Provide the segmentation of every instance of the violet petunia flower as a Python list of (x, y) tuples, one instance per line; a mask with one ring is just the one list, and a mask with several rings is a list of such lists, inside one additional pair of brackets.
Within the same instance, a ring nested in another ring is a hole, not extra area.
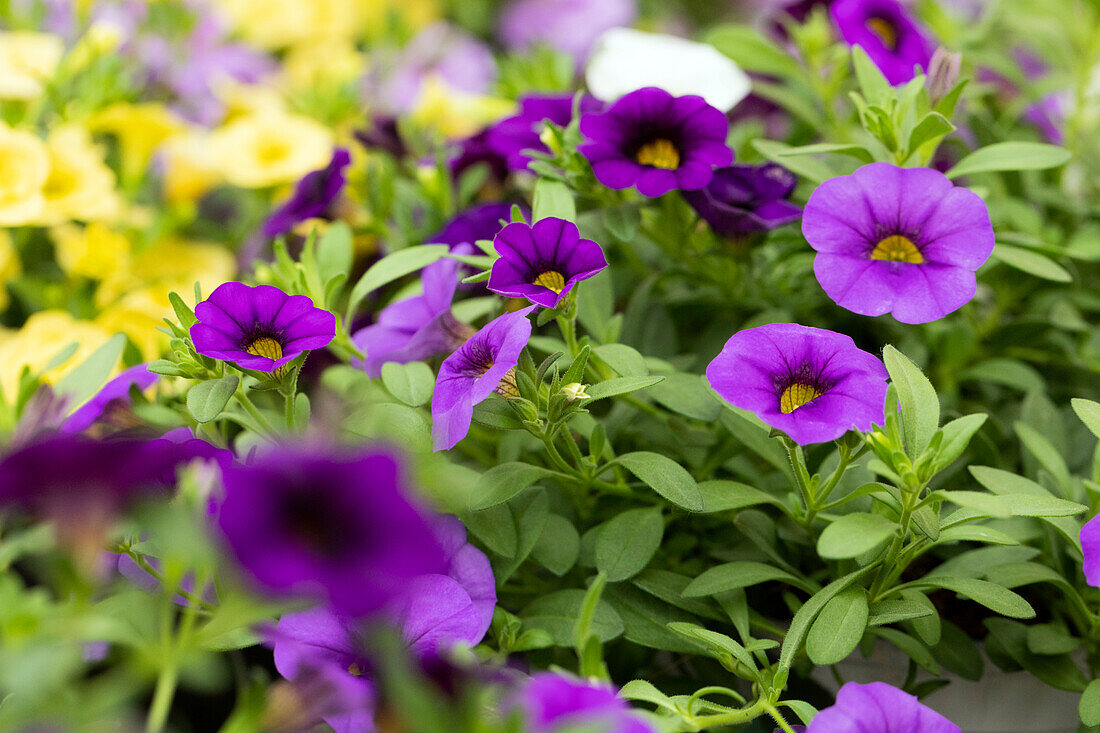
[(1080, 532), (1080, 541), (1082, 546), (1084, 558), (1083, 570), (1088, 584), (1095, 587), (1100, 587), (1100, 515), (1093, 518), (1084, 525)]
[(432, 400), (433, 442), (435, 450), (450, 449), (466, 436), (472, 421), (473, 407), (495, 392), (515, 395), (514, 378), (509, 380), (510, 374), (518, 363), (520, 353), (527, 343), (533, 327), (527, 317), (536, 307), (530, 306), (521, 310), (504, 314), (490, 322), (463, 344), (443, 362), (438, 373)]
[(503, 228), (493, 241), (499, 257), (493, 264), (487, 288), (501, 295), (526, 298), (530, 302), (546, 308), (554, 308), (568, 295), (576, 283), (594, 276), (608, 266), (602, 250), (596, 242), (581, 238), (577, 226), (571, 222), (550, 216), (531, 225), (521, 222), (514, 222)]
[(878, 733), (961, 733), (961, 729), (938, 713), (920, 703), (916, 697), (885, 683), (879, 682), (864, 684), (848, 682), (837, 693), (836, 704), (819, 712), (808, 726), (807, 733), (850, 733), (854, 731), (874, 731)]
[(373, 115), (368, 126), (354, 131), (353, 136), (366, 150), (380, 150), (388, 153), (395, 159), (404, 159), (410, 152), (398, 126), (396, 117), (383, 115)]
[(625, 700), (617, 696), (615, 689), (603, 682), (582, 680), (554, 672), (541, 672), (532, 676), (512, 701), (512, 705), (524, 711), (528, 733), (559, 733), (581, 729), (595, 733), (655, 733), (655, 729), (636, 714)]
[(840, 306), (861, 315), (876, 316), (890, 312), (901, 323), (923, 323), (939, 319), (970, 302), (976, 291), (976, 270), (988, 259), (996, 242), (986, 204), (977, 194), (955, 185), (942, 173), (928, 168), (902, 168), (886, 163), (873, 163), (857, 169), (853, 174), (828, 179), (812, 193), (803, 213), (802, 231), (810, 245), (818, 252), (814, 264), (815, 275), (828, 296)]
[[(375, 378), (381, 375), (382, 365), (387, 362), (407, 363), (453, 352), (475, 332), (471, 327), (458, 321), (451, 311), (451, 305), (458, 282), (459, 262), (444, 258), (424, 268), (421, 275), (423, 293), (389, 305), (379, 314), (377, 322), (352, 334), (352, 341), (365, 356), (364, 360), (352, 359), (352, 365), (364, 369), (368, 375)], [(460, 244), (458, 248), (461, 254), (472, 254), (472, 245), (468, 251)]]
[[(471, 245), (480, 240), (492, 240), (503, 227), (501, 221), (510, 221), (511, 217), (512, 204), (504, 202), (490, 202), (471, 207), (460, 213), (447, 223), (440, 231), (426, 239), (427, 242), (450, 245), (453, 251), (455, 247), (465, 244)], [(526, 207), (520, 207), (526, 213)]]
[(830, 5), (831, 15), (845, 41), (851, 46), (861, 46), (892, 86), (901, 84), (913, 79), (915, 65), (927, 70), (933, 51), (933, 45), (925, 31), (898, 0), (837, 0)]
[[(487, 134), (487, 145), (506, 160), (510, 170), (525, 171), (532, 159), (526, 151), (532, 150), (542, 153), (550, 152), (541, 139), (544, 122), (549, 121), (560, 126), (567, 126), (572, 119), (574, 98), (572, 94), (526, 95), (519, 100), (520, 109), (519, 114), (500, 121), (489, 128)], [(603, 103), (589, 95), (583, 95), (578, 106), (581, 115), (598, 111), (603, 108)]]
[(290, 231), (298, 224), (309, 219), (326, 216), (346, 183), (345, 170), (352, 160), (347, 149), (337, 147), (329, 164), (323, 169), (308, 173), (297, 183), (293, 195), (270, 215), (264, 223), (262, 229), (263, 236), (270, 239)]
[(797, 176), (773, 162), (761, 165), (739, 164), (716, 170), (713, 179), (704, 189), (683, 192), (684, 198), (718, 235), (730, 237), (752, 232), (767, 231), (797, 220), (801, 217), (801, 208), (786, 200), (797, 184)]
[(625, 94), (604, 112), (582, 115), (579, 129), (588, 140), (577, 148), (591, 163), (595, 177), (604, 185), (614, 189), (636, 188), (643, 196), (656, 197), (674, 189), (687, 190), (701, 189), (711, 182), (714, 168), (729, 165), (733, 159), (733, 153), (726, 143), (728, 124), (726, 116), (699, 96), (692, 95), (676, 97), (657, 87), (648, 87)]
[(411, 579), (443, 569), (446, 561), (427, 518), (411, 500), (404, 469), (395, 455), (379, 450), (348, 454), (316, 446), (287, 445), (262, 455), (250, 465), (229, 467), (223, 472), (225, 493), (217, 521), (229, 549), (259, 587), (276, 595), (326, 598), (337, 613), (354, 619), (374, 613), (401, 596)]
[[(61, 426), (61, 432), (70, 433), (81, 433), (100, 422), (117, 423), (129, 423), (133, 421), (122, 418), (130, 404), (130, 388), (135, 385), (140, 390), (144, 390), (152, 386), (160, 376), (149, 371), (146, 364), (139, 364), (123, 371), (100, 389), (98, 393), (73, 412)], [(125, 424), (118, 427), (130, 427)]]
[(241, 368), (269, 372), (276, 371), (303, 353), (326, 346), (335, 337), (335, 318), (332, 313), (314, 306), (311, 299), (303, 295), (291, 296), (270, 285), (247, 286), (236, 282), (228, 282), (217, 287), (207, 299), (197, 304), (194, 311), (199, 321), (190, 328), (190, 335), (196, 351), (211, 358), (234, 362)]
[(782, 322), (748, 329), (735, 333), (706, 369), (706, 380), (722, 398), (734, 406), (753, 412), (766, 424), (785, 433), (797, 443), (804, 445), (835, 440), (852, 429), (867, 431), (875, 424), (883, 424), (887, 371), (878, 357), (858, 349), (850, 337), (827, 330)]
[(537, 45), (545, 45), (573, 56), (578, 66), (583, 65), (598, 38), (606, 31), (617, 27), (630, 25), (638, 12), (634, 0), (515, 0), (503, 11), (499, 24), (499, 36), (507, 48), (514, 51), (525, 51)]
[(461, 175), (474, 166), (483, 165), (487, 167), (491, 181), (499, 185), (503, 184), (509, 173), (508, 159), (494, 147), (490, 145), (489, 140), (491, 128), (485, 128), (473, 135), (458, 142), (457, 152), (450, 158), (448, 163), (453, 179), (458, 180)]

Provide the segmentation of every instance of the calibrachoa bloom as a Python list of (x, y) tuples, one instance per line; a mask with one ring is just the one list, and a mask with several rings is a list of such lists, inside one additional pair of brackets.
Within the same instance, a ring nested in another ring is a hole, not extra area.
[(723, 399), (740, 408), (751, 411), (770, 426), (783, 432), (802, 445), (835, 440), (851, 429), (866, 431), (875, 423), (883, 424), (887, 371), (878, 358), (857, 348), (850, 337), (827, 330), (786, 323), (766, 325), (738, 332), (729, 339), (721, 352), (706, 368), (707, 380)]
[(548, 308), (556, 307), (577, 282), (592, 277), (607, 267), (607, 262), (599, 245), (595, 241), (580, 238), (578, 227), (571, 222), (549, 216), (531, 225), (518, 221), (507, 225), (495, 238), (494, 245), (500, 257), (493, 264), (488, 284), (490, 291), (513, 297), (524, 297), (532, 303)]
[(140, 364), (125, 370), (101, 388), (99, 392), (70, 415), (61, 428), (62, 433), (80, 433), (100, 422), (116, 423), (115, 427), (128, 427), (126, 419), (118, 420), (125, 412), (130, 403), (130, 387), (136, 385), (141, 391), (150, 387), (159, 379), (157, 374), (148, 371), (146, 364)]
[(531, 733), (557, 733), (577, 729), (590, 730), (594, 733), (654, 733), (655, 729), (635, 714), (628, 703), (618, 696), (611, 686), (597, 681), (589, 682), (553, 672), (542, 672), (533, 676), (519, 693), (514, 702), (526, 715), (527, 730)]
[(861, 46), (892, 86), (912, 80), (915, 65), (926, 70), (933, 52), (933, 46), (926, 32), (912, 17), (907, 9), (896, 0), (836, 0), (830, 7), (831, 14), (846, 42), (851, 46)]
[(588, 140), (577, 148), (591, 163), (596, 178), (608, 188), (623, 189), (635, 186), (643, 196), (656, 197), (674, 189), (689, 190), (704, 188), (711, 180), (714, 168), (729, 165), (733, 159), (733, 153), (726, 143), (728, 122), (724, 114), (710, 105), (701, 97), (692, 95), (676, 97), (659, 88), (647, 87), (625, 95), (604, 112), (582, 115), (579, 129)]
[(270, 238), (286, 233), (298, 224), (309, 219), (326, 215), (346, 183), (344, 170), (351, 162), (349, 150), (337, 147), (329, 164), (323, 169), (311, 172), (299, 181), (292, 196), (269, 216), (263, 225), (262, 232), (265, 237)]
[[(492, 240), (503, 227), (501, 221), (510, 221), (512, 204), (504, 202), (491, 202), (471, 207), (456, 216), (444, 226), (442, 230), (427, 238), (426, 242), (448, 244), (452, 249), (463, 244), (473, 244), (479, 240)], [(522, 205), (520, 209), (527, 210)]]
[(1084, 563), (1083, 568), (1088, 584), (1100, 588), (1100, 516), (1096, 516), (1085, 524), (1080, 533), (1080, 539), (1084, 556)]
[(583, 63), (600, 35), (612, 28), (630, 25), (636, 14), (635, 0), (515, 0), (502, 13), (499, 25), (499, 35), (509, 49), (523, 51), (539, 44), (544, 44), (574, 56), (578, 65)]
[[(526, 170), (531, 159), (524, 151), (533, 150), (544, 153), (550, 152), (541, 139), (543, 124), (548, 120), (560, 126), (567, 126), (573, 117), (573, 94), (549, 94), (545, 95), (526, 95), (519, 100), (520, 114), (502, 120), (489, 128), (486, 139), (489, 147), (506, 159), (511, 170)], [(590, 95), (583, 95), (579, 104), (579, 113), (584, 114), (602, 109), (603, 104)]]
[(885, 163), (873, 163), (860, 168), (850, 175), (833, 178), (820, 185), (811, 195), (803, 214), (803, 234), (817, 253), (813, 269), (824, 291), (839, 305), (861, 315), (877, 316), (889, 312), (902, 323), (923, 323), (939, 319), (970, 301), (976, 291), (976, 270), (990, 257), (996, 240), (984, 200), (965, 188), (955, 187), (943, 173), (927, 168), (901, 168)]
[(879, 682), (864, 684), (849, 682), (842, 687), (837, 696), (835, 705), (818, 713), (808, 726), (807, 733), (851, 733), (855, 731), (873, 731), (877, 733), (961, 733), (961, 729), (933, 710), (921, 704), (916, 697), (885, 683)]
[(332, 313), (315, 307), (311, 299), (303, 295), (291, 296), (270, 285), (248, 286), (235, 282), (221, 284), (206, 300), (194, 307), (198, 322), (191, 327), (190, 335), (196, 350), (205, 356), (233, 362), (242, 368), (271, 372), (284, 366), (304, 352), (326, 346), (335, 336), (335, 319)]
[(410, 500), (403, 467), (394, 455), (379, 450), (346, 455), (316, 446), (284, 446), (263, 455), (248, 466), (232, 466), (223, 471), (225, 493), (217, 520), (229, 548), (260, 587), (278, 595), (326, 596), (335, 611), (352, 618), (372, 614), (401, 595), (413, 578), (443, 570), (446, 561), (426, 516)]
[(443, 362), (438, 373), (432, 400), (433, 442), (436, 450), (450, 449), (466, 435), (471, 425), (473, 407), (497, 391), (515, 395), (515, 383), (508, 380), (509, 374), (518, 363), (519, 354), (526, 345), (531, 333), (531, 324), (527, 317), (536, 307), (530, 306), (521, 310), (505, 314), (488, 323)]
[(797, 176), (773, 162), (762, 165), (738, 164), (716, 170), (713, 179), (705, 188), (694, 191), (684, 191), (683, 196), (702, 218), (720, 235), (730, 236), (757, 231), (766, 231), (797, 220), (801, 215), (801, 208), (786, 200), (797, 184)]

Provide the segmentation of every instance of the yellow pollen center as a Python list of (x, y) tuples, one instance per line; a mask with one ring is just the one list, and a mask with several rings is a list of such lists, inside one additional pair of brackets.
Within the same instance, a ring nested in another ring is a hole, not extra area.
[(267, 337), (262, 337), (253, 341), (246, 349), (247, 353), (268, 358), (275, 361), (283, 357), (283, 352), (281, 344), (273, 338)]
[(352, 675), (358, 677), (363, 675), (363, 671), (357, 663), (352, 663), (348, 668), (348, 672)]
[(804, 383), (794, 383), (785, 389), (780, 398), (780, 412), (784, 414), (788, 414), (810, 402), (823, 394), (812, 385)]
[(866, 24), (868, 29), (881, 40), (886, 47), (892, 51), (897, 49), (897, 32), (895, 26), (889, 21), (883, 18), (877, 17), (873, 17), (868, 19)]
[(680, 166), (680, 154), (676, 147), (671, 141), (662, 138), (647, 143), (640, 147), (635, 156), (638, 163), (663, 169), (674, 170)]
[(891, 235), (879, 241), (870, 254), (870, 259), (915, 264), (920, 264), (924, 262), (923, 255), (912, 241), (903, 235)]
[(564, 276), (558, 271), (551, 270), (540, 273), (533, 282), (534, 285), (543, 286), (557, 294), (561, 293), (565, 286)]

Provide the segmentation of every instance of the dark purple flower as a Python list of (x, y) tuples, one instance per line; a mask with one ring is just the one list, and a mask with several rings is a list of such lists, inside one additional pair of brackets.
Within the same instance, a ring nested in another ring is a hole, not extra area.
[(600, 35), (611, 28), (631, 25), (637, 12), (634, 0), (515, 0), (503, 11), (499, 24), (499, 36), (510, 50), (525, 51), (536, 45), (543, 44), (574, 56), (578, 66), (582, 65)]
[(351, 162), (349, 150), (337, 147), (330, 162), (326, 168), (308, 173), (297, 183), (293, 195), (269, 216), (262, 226), (262, 235), (267, 238), (272, 238), (290, 231), (298, 224), (309, 219), (326, 216), (346, 183), (344, 170)]
[(674, 189), (691, 190), (703, 188), (711, 181), (714, 168), (729, 165), (733, 159), (733, 153), (726, 143), (728, 124), (726, 116), (699, 96), (692, 95), (676, 97), (661, 89), (649, 87), (625, 94), (604, 112), (582, 115), (580, 129), (588, 140), (577, 148), (591, 163), (596, 178), (611, 189), (626, 189), (634, 185), (643, 196), (656, 197)]
[(529, 302), (548, 308), (554, 308), (567, 296), (577, 282), (591, 277), (606, 268), (608, 264), (600, 247), (595, 241), (581, 238), (577, 226), (566, 220), (551, 217), (542, 219), (532, 225), (516, 221), (503, 228), (493, 242), (499, 257), (493, 264), (488, 284), (489, 290), (506, 296), (527, 298)]
[[(571, 122), (573, 110), (573, 94), (526, 95), (519, 100), (520, 113), (500, 121), (488, 129), (487, 145), (507, 160), (510, 169), (520, 171), (527, 169), (531, 159), (525, 151), (532, 150), (543, 153), (550, 152), (541, 139), (544, 121), (549, 121), (563, 127)], [(589, 94), (581, 97), (579, 109), (581, 115), (602, 110), (603, 104)]]
[(490, 178), (497, 183), (502, 183), (507, 177), (509, 171), (508, 162), (505, 156), (489, 144), (489, 138), (490, 128), (486, 128), (458, 143), (458, 152), (448, 161), (452, 175), (456, 180), (467, 170), (479, 164), (487, 166), (489, 170)]
[(526, 731), (530, 733), (561, 733), (579, 728), (594, 733), (655, 733), (655, 728), (637, 716), (625, 700), (617, 696), (615, 689), (605, 683), (578, 679), (554, 672), (541, 672), (534, 675), (520, 691), (513, 704), (525, 712)]
[(514, 378), (510, 384), (507, 378), (518, 362), (519, 354), (526, 345), (531, 333), (531, 324), (527, 317), (536, 307), (530, 306), (521, 310), (504, 314), (490, 322), (463, 344), (443, 362), (438, 373), (432, 400), (433, 442), (436, 450), (450, 449), (466, 435), (471, 425), (473, 407), (498, 390), (515, 395)]
[(444, 568), (444, 555), (425, 516), (410, 500), (404, 472), (395, 455), (379, 451), (343, 455), (317, 446), (286, 446), (265, 454), (249, 466), (232, 466), (224, 471), (225, 496), (219, 511), (219, 526), (234, 555), (259, 586), (275, 594), (327, 597), (335, 611), (353, 618), (373, 613), (400, 596), (412, 579)]
[(146, 364), (140, 364), (125, 370), (101, 388), (99, 392), (71, 414), (61, 427), (61, 432), (72, 433), (82, 433), (96, 423), (103, 421), (111, 422), (116, 413), (129, 407), (130, 403), (130, 387), (136, 385), (140, 391), (150, 387), (159, 379), (158, 375), (148, 371)]
[(877, 733), (961, 733), (961, 729), (933, 710), (921, 704), (916, 697), (885, 683), (879, 682), (864, 684), (849, 682), (842, 687), (837, 696), (835, 705), (820, 712), (815, 716), (808, 727), (808, 733), (851, 733), (855, 731), (873, 731)]
[(423, 269), (421, 277), (424, 294), (395, 302), (381, 311), (376, 323), (358, 331), (352, 337), (352, 342), (366, 355), (363, 360), (352, 360), (353, 366), (362, 367), (370, 377), (380, 377), (382, 365), (387, 362), (405, 363), (426, 359), (439, 354), (451, 353), (473, 334), (473, 329), (455, 318), (451, 311), (451, 304), (457, 285), (460, 262), (444, 258)]
[(437, 233), (427, 238), (427, 242), (451, 245), (452, 251), (457, 245), (468, 244), (472, 245), (478, 240), (492, 240), (503, 227), (501, 221), (510, 221), (511, 217), (512, 204), (504, 202), (491, 202), (471, 207), (458, 214)]
[(801, 208), (785, 200), (798, 184), (796, 176), (778, 164), (768, 163), (763, 165), (739, 164), (716, 170), (710, 183), (704, 189), (683, 192), (683, 196), (702, 218), (707, 221), (715, 232), (724, 236), (734, 236), (750, 232), (766, 231), (797, 220), (801, 215)]
[(857, 348), (850, 337), (827, 330), (785, 323), (767, 325), (738, 332), (729, 339), (721, 352), (707, 367), (706, 379), (719, 395), (734, 406), (753, 412), (765, 423), (785, 433), (798, 443), (804, 445), (834, 440), (852, 429), (867, 431), (875, 424), (883, 424), (887, 371), (878, 358)]
[(236, 282), (228, 282), (221, 285), (205, 300), (194, 307), (198, 322), (191, 327), (190, 336), (197, 352), (209, 357), (233, 362), (242, 368), (270, 372), (279, 369), (306, 351), (323, 348), (335, 337), (335, 319), (332, 313), (315, 307), (311, 299), (303, 295), (291, 296), (270, 285), (247, 286)]
[(354, 131), (354, 136), (361, 145), (368, 150), (383, 150), (398, 159), (406, 157), (409, 153), (409, 149), (402, 136), (398, 127), (396, 118), (391, 116), (375, 115), (371, 120), (369, 127)]
[(1080, 537), (1084, 558), (1083, 570), (1088, 584), (1100, 588), (1100, 514), (1085, 524), (1080, 532)]
[(844, 39), (851, 46), (860, 46), (881, 71), (891, 85), (897, 85), (912, 80), (915, 65), (927, 70), (933, 51), (933, 46), (926, 32), (912, 17), (907, 9), (896, 0), (836, 0), (830, 7), (830, 12)]
[(927, 168), (902, 168), (886, 163), (873, 163), (857, 169), (853, 174), (826, 180), (812, 193), (803, 214), (802, 230), (809, 244), (818, 252), (814, 265), (816, 277), (828, 296), (841, 306), (861, 315), (877, 316), (890, 312), (901, 323), (921, 323), (937, 320), (968, 303), (976, 292), (976, 271), (991, 255), (995, 242), (987, 207), (981, 198), (965, 188), (955, 186), (943, 173)]

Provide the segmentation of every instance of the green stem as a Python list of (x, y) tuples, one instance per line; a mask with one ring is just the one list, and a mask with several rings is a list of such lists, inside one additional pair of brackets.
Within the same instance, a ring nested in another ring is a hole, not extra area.
[(560, 316), (556, 319), (560, 330), (569, 350), (570, 356), (576, 356), (579, 350), (576, 335), (576, 328), (575, 317)]
[(174, 659), (161, 668), (157, 681), (151, 706), (147, 720), (146, 729), (147, 733), (159, 733), (164, 730), (178, 681), (178, 671)]
[(787, 733), (794, 733), (793, 729), (786, 721), (782, 714), (773, 706), (766, 704), (764, 708), (768, 714), (772, 717), (780, 728)]
[(695, 730), (702, 730), (708, 728), (743, 723), (753, 720), (766, 710), (766, 703), (762, 700), (758, 700), (753, 705), (746, 709), (697, 717), (693, 716), (689, 717), (690, 722), (696, 726)]
[(252, 402), (242, 388), (237, 390), (235, 396), (238, 402), (248, 414), (267, 435), (266, 437), (273, 438), (278, 434), (267, 419)]
[(803, 525), (809, 526), (817, 512), (816, 499), (810, 486), (809, 475), (802, 457), (797, 446), (791, 440), (784, 438), (782, 442), (786, 450), (793, 474), (806, 511), (803, 521)]

